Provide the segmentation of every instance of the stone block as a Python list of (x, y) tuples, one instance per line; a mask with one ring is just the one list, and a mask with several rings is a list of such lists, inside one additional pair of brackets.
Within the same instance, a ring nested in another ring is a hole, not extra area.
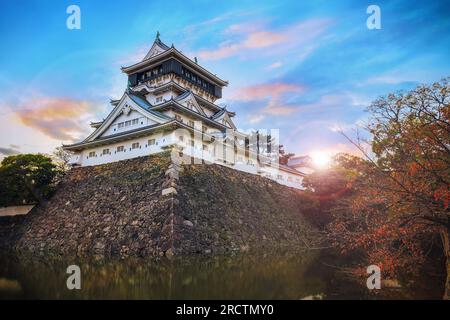
[(170, 188), (166, 188), (162, 190), (162, 194), (163, 196), (167, 195), (174, 194), (176, 195), (177, 193), (176, 189), (173, 187), (168, 187)]

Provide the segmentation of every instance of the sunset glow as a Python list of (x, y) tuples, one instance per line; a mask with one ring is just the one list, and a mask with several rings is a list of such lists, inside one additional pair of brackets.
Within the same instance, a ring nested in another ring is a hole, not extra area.
[(316, 166), (319, 168), (324, 168), (328, 167), (331, 162), (332, 156), (329, 152), (321, 151), (316, 151), (311, 154), (311, 157), (315, 166)]

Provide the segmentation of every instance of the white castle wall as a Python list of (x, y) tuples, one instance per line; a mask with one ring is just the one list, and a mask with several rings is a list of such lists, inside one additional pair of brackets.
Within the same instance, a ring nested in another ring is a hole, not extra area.
[[(223, 151), (223, 146), (218, 143), (212, 143), (208, 144), (194, 141), (194, 146), (191, 146), (191, 141), (188, 135), (185, 135), (183, 141), (179, 141), (179, 136), (183, 134), (178, 131), (165, 134), (160, 133), (116, 143), (110, 145), (87, 149), (73, 156), (70, 163), (74, 165), (83, 166), (87, 166), (98, 165), (162, 152), (166, 146), (177, 145), (182, 151), (184, 156), (190, 158), (187, 163), (191, 163), (191, 156), (198, 163), (202, 163), (202, 159), (206, 163), (213, 163), (229, 167), (233, 169), (253, 174), (257, 174), (287, 186), (299, 189), (303, 189), (302, 184), (302, 177), (279, 169), (268, 165), (259, 165), (256, 159), (250, 159), (247, 157), (241, 160), (234, 156), (234, 152), (225, 152), (226, 162), (224, 162)], [(139, 143), (139, 148), (132, 150), (132, 143)], [(117, 146), (124, 146), (124, 151), (117, 153)], [(155, 139), (155, 145), (148, 145), (149, 139)], [(109, 154), (103, 154), (103, 149), (109, 149)], [(203, 151), (203, 145), (206, 145), (207, 149)], [(95, 152), (95, 156), (89, 155), (91, 152)]]
[[(122, 114), (116, 118), (112, 124), (108, 128), (101, 136), (102, 137), (110, 136), (111, 135), (128, 131), (147, 126), (156, 124), (156, 122), (144, 116), (140, 113), (133, 110), (128, 114)], [(118, 123), (124, 123), (127, 121), (131, 121), (135, 119), (138, 119), (137, 124), (133, 124), (119, 128)]]

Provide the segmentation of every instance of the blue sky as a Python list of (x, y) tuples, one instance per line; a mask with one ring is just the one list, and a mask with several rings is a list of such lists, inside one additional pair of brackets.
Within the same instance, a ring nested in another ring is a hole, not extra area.
[[(304, 154), (320, 150), (332, 152), (353, 150), (335, 129), (340, 128), (348, 130), (363, 123), (367, 117), (364, 110), (375, 98), (393, 91), (410, 89), (421, 83), (429, 83), (450, 75), (450, 1), (215, 1), (113, 1), (87, 0), (79, 1), (41, 0), (37, 1), (3, 2), (0, 14), (0, 34), (2, 46), (0, 53), (0, 156), (20, 152), (51, 152), (54, 147), (82, 138), (90, 132), (89, 121), (103, 119), (111, 109), (109, 98), (119, 98), (126, 86), (126, 79), (119, 67), (140, 61), (150, 47), (158, 30), (164, 43), (174, 45), (190, 57), (198, 57), (199, 63), (229, 82), (220, 104), (226, 104), (237, 113), (235, 121), (240, 129), (259, 128), (279, 128), (281, 139), (289, 151)], [(81, 8), (81, 30), (69, 30), (66, 26), (66, 8), (74, 3)], [(381, 8), (381, 30), (369, 30), (366, 26), (367, 8), (372, 3)]]

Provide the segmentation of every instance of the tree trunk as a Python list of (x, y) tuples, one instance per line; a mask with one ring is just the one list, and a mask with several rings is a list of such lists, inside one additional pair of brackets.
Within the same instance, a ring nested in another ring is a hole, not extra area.
[(42, 204), (43, 200), (43, 198), (40, 191), (34, 187), (34, 185), (29, 181), (25, 178), (24, 180), (25, 186), (32, 195), (36, 201), (40, 204)]
[(443, 247), (446, 260), (446, 275), (444, 296), (443, 299), (446, 300), (450, 300), (450, 228), (448, 227), (442, 230), (441, 234), (443, 243)]

